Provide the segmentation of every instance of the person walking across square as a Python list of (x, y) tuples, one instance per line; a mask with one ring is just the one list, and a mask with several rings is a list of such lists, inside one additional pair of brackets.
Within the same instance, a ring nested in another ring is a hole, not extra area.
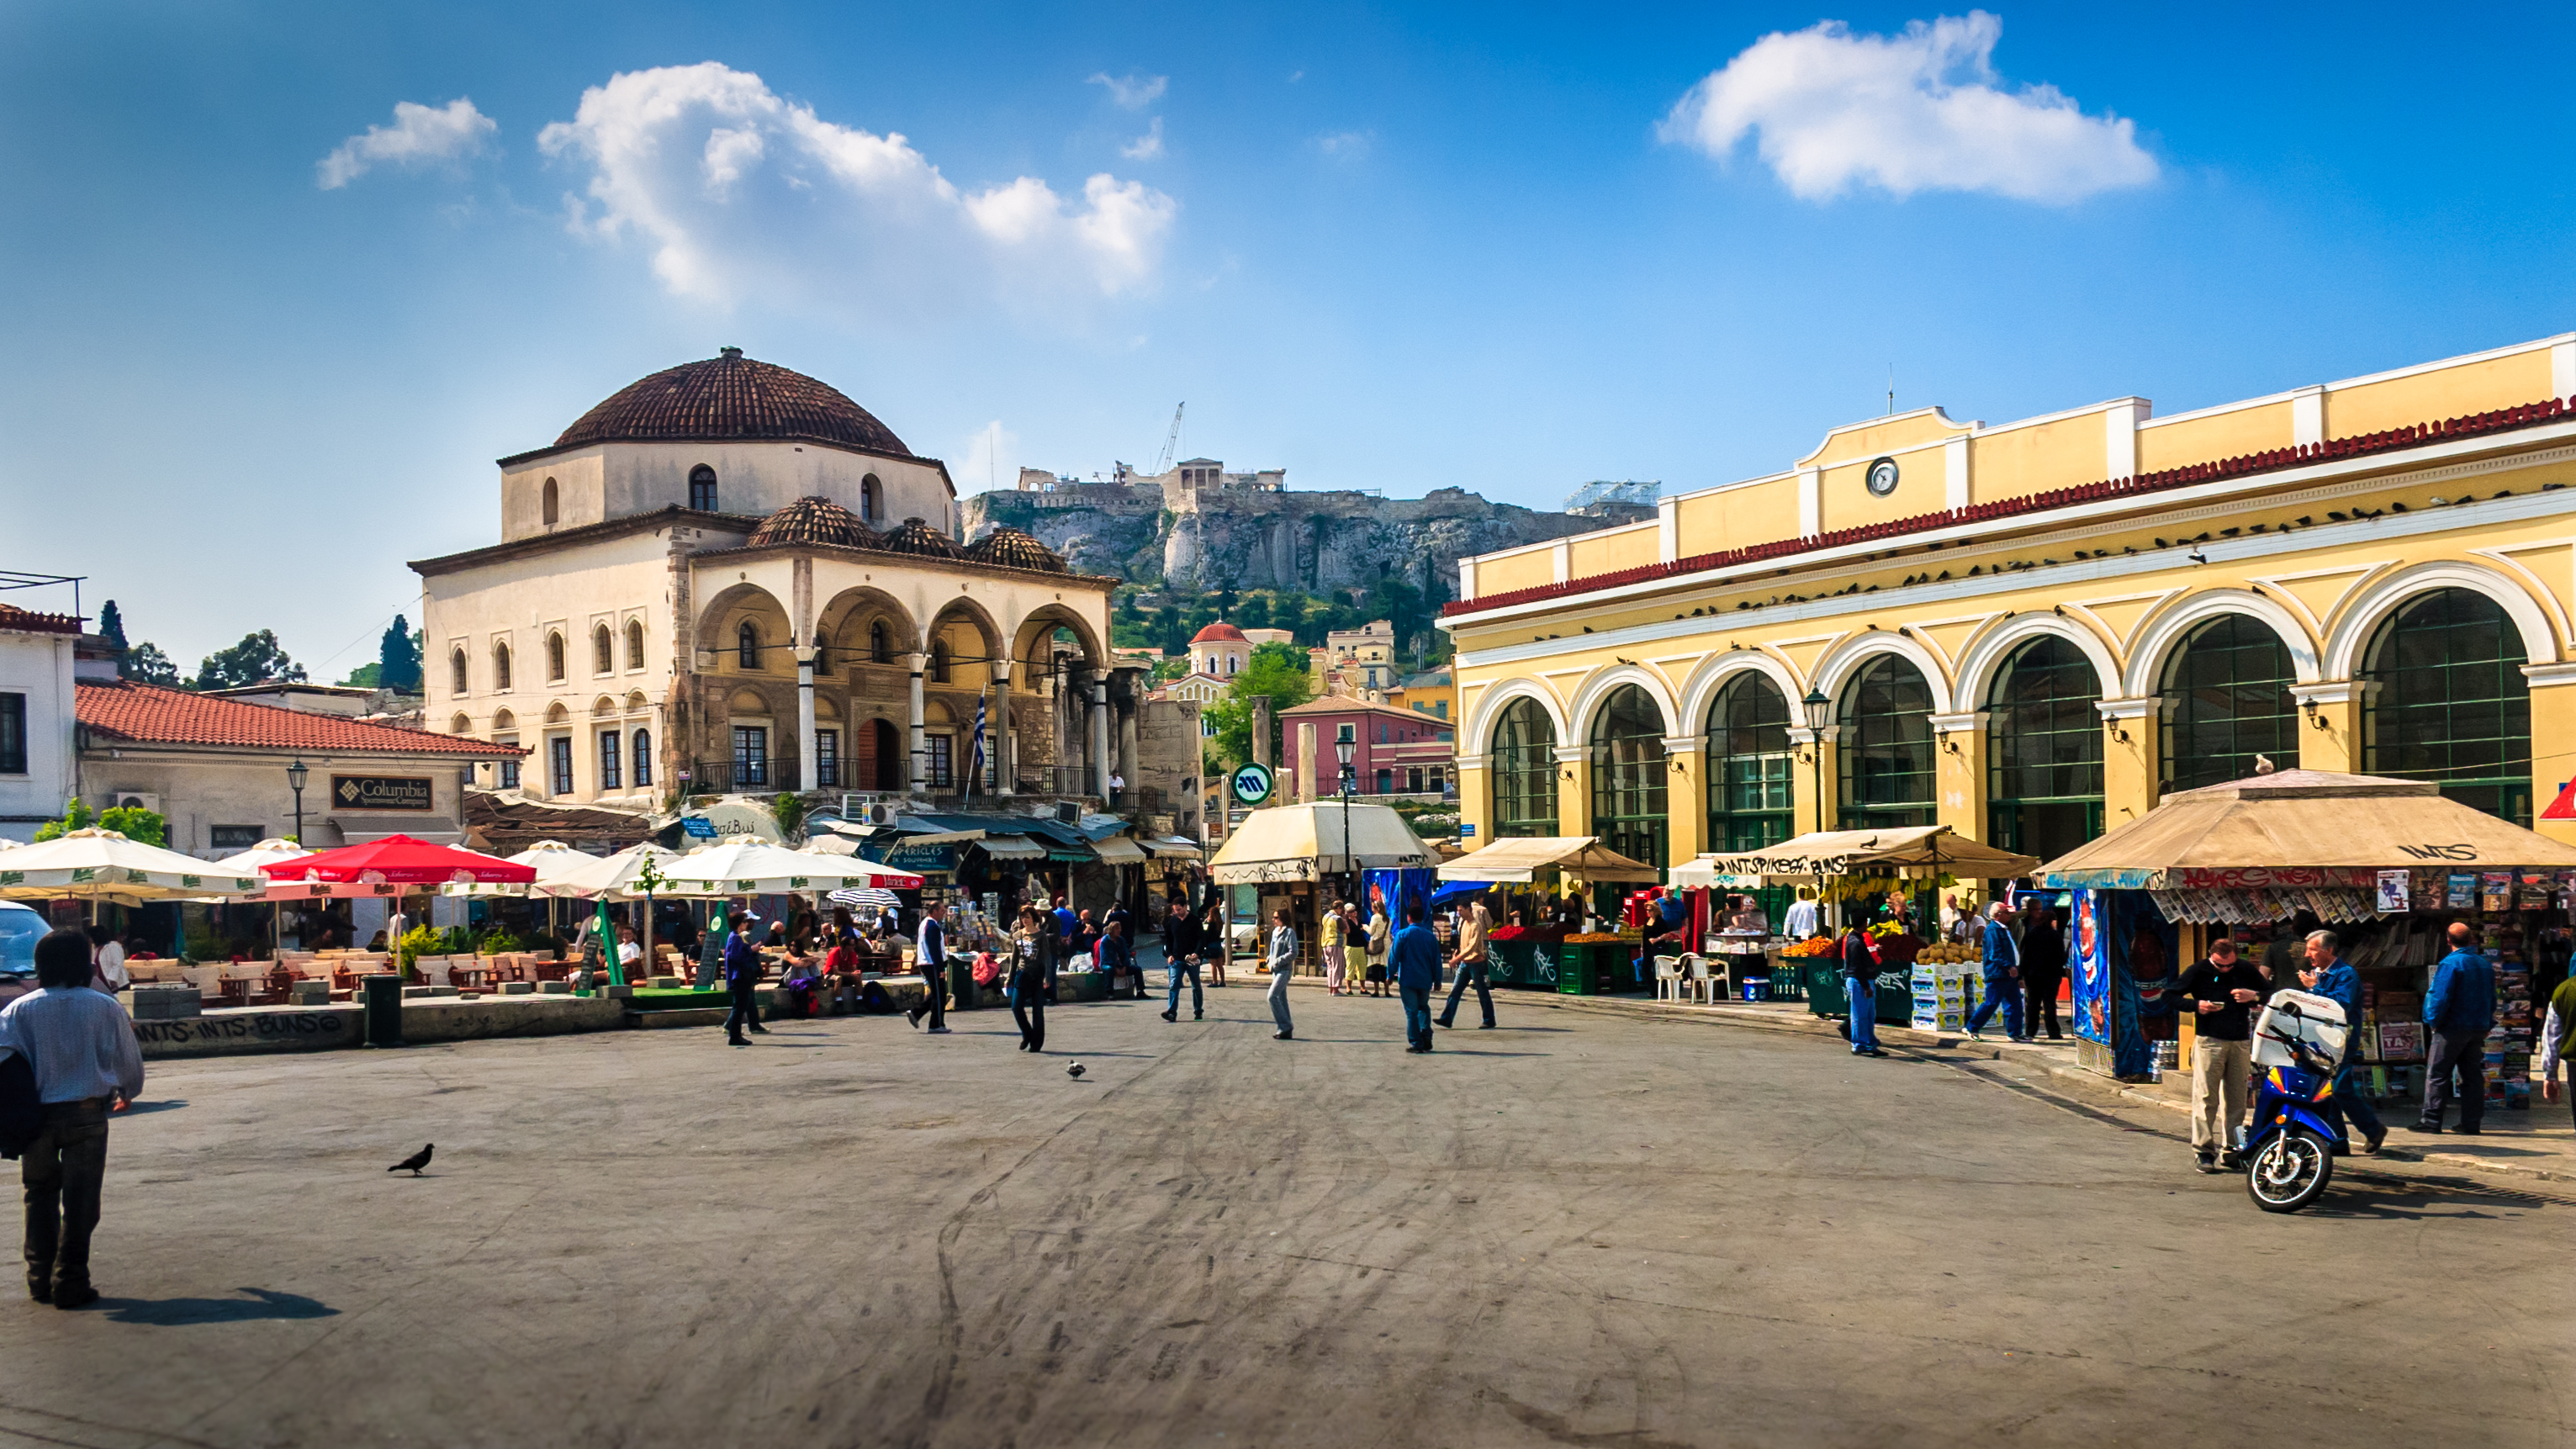
[(2054, 910), (2042, 910), (2033, 917), (2020, 942), (2025, 1006), (2023, 1023), (2029, 1039), (2037, 1039), (2044, 1023), (2050, 1040), (2064, 1039), (2058, 1012), (2058, 993), (2065, 976), (2066, 949), (2063, 928)]
[(1390, 952), (1390, 974), (1394, 976), (1405, 1016), (1408, 1053), (1428, 1053), (1433, 1050), (1433, 1033), (1429, 1002), (1430, 994), (1438, 988), (1442, 956), (1441, 946), (1435, 933), (1423, 923), (1423, 909), (1418, 900), (1405, 905), (1406, 926), (1396, 933)]
[(730, 995), (730, 1011), (725, 1023), (729, 1045), (749, 1046), (744, 1030), (765, 1035), (767, 1030), (759, 1024), (758, 990), (764, 969), (764, 961), (752, 937), (757, 918), (747, 911), (736, 916), (735, 930), (724, 945), (723, 968)]
[(1045, 982), (1053, 970), (1059, 943), (1052, 922), (1033, 906), (1025, 906), (1012, 944), (1014, 957), (1010, 991), (1012, 1016), (1021, 1033), (1020, 1050), (1038, 1052), (1045, 1048)]
[(2014, 912), (2000, 899), (1991, 904), (1985, 925), (1981, 958), (1984, 1000), (1967, 1022), (1967, 1039), (1982, 1042), (1981, 1030), (2000, 1008), (2005, 1018), (2008, 1039), (2016, 1042), (2025, 1041), (2021, 1016), (2021, 980), (2019, 947), (2009, 928)]
[(2234, 940), (2223, 936), (2212, 943), (2207, 959), (2188, 968), (2181, 977), (2181, 992), (2196, 1014), (2191, 1095), (2191, 1141), (2198, 1169), (2206, 1174), (2237, 1167), (2236, 1132), (2246, 1115), (2251, 1072), (2251, 1011), (2262, 999), (2263, 976), (2252, 964), (2240, 958)]
[(1436, 1022), (1443, 1029), (1451, 1027), (1472, 976), (1481, 1013), (1481, 1029), (1494, 1029), (1496, 1022), (1489, 973), (1491, 915), (1482, 897), (1472, 899), (1462, 913), (1457, 951), (1453, 959), (1454, 981), (1443, 1010)]
[(1204, 1015), (1204, 995), (1201, 977), (1201, 959), (1205, 946), (1200, 909), (1174, 905), (1166, 935), (1166, 962), (1169, 997), (1166, 1010), (1159, 1014), (1166, 1022), (1176, 1021), (1182, 983), (1185, 976), (1190, 987), (1194, 1021)]
[(932, 903), (924, 908), (916, 944), (916, 965), (927, 990), (926, 1002), (908, 1012), (909, 1023), (918, 1028), (924, 1015), (929, 1017), (929, 1033), (947, 1034), (944, 1017), (947, 981), (947, 962), (944, 933), (944, 903)]
[(144, 1085), (144, 1066), (131, 1020), (114, 997), (91, 989), (93, 961), (88, 937), (78, 929), (56, 929), (38, 941), (33, 952), (39, 987), (0, 1010), (0, 1055), (11, 1049), (26, 1057), (42, 1111), (40, 1132), (21, 1154), (25, 1213), (24, 1255), (31, 1298), (64, 1309), (81, 1308), (99, 1298), (90, 1276), (90, 1245), (100, 1213), (111, 1109), (118, 1099), (132, 1102)]
[[(2564, 1094), (2576, 1110), (2576, 1092), (2563, 1089), (2558, 1078), (2561, 1063), (2576, 1053), (2576, 975), (2572, 975), (2553, 991), (2546, 1008), (2540, 1040), (2540, 1050), (2536, 1068), (2545, 1102), (2556, 1103)], [(2576, 1069), (2571, 1069), (2571, 1076), (2576, 1076)]]
[(1319, 923), (1319, 952), (1329, 995), (1338, 996), (1342, 994), (1345, 977), (1344, 950), (1344, 922), (1338, 903), (1326, 907)]
[(1840, 964), (1847, 996), (1850, 1046), (1853, 1054), (1874, 1057), (1884, 1056), (1875, 1033), (1877, 954), (1868, 937), (1865, 923), (1854, 923), (1839, 942)]
[(2475, 935), (2465, 922), (2453, 922), (2447, 932), (2452, 949), (2435, 968), (2422, 1007), (2428, 1057), (2421, 1119), (2410, 1130), (2436, 1135), (2443, 1130), (2444, 1107), (2455, 1068), (2460, 1080), (2458, 1134), (2480, 1135), (2485, 1105), (2484, 1066), (2485, 1037), (2494, 1024), (2494, 974), (2486, 958), (2470, 947)]
[(1271, 978), (1268, 993), (1268, 1002), (1278, 1028), (1274, 1039), (1293, 1040), (1293, 1023), (1289, 1002), (1289, 983), (1295, 967), (1298, 945), (1287, 908), (1281, 908), (1274, 912), (1274, 929), (1269, 942), (1268, 962)]

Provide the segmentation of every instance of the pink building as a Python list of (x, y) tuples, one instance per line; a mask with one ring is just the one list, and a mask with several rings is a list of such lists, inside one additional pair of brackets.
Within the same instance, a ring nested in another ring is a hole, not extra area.
[(1356, 794), (1441, 796), (1454, 786), (1455, 730), (1450, 722), (1406, 709), (1344, 697), (1324, 697), (1283, 712), (1283, 777), (1291, 800), (1327, 798), (1340, 793), (1338, 743), (1350, 742)]

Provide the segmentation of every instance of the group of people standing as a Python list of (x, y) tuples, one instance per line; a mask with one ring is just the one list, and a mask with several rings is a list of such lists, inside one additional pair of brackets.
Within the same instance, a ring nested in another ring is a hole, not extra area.
[[(2063, 915), (2048, 906), (2020, 912), (1999, 898), (1980, 912), (1961, 909), (1954, 896), (1949, 903), (1950, 922), (1944, 928), (1956, 942), (1978, 945), (1981, 983), (1980, 1002), (1965, 1024), (1968, 1040), (1984, 1042), (1984, 1029), (2001, 1013), (2009, 1040), (2034, 1042), (2044, 1025), (2049, 1040), (2064, 1039), (2057, 999), (2066, 974), (2067, 952)], [(1875, 1031), (1877, 978), (1893, 962), (1872, 925), (1892, 918), (1883, 913), (1859, 912), (1837, 947), (1849, 1005), (1849, 1042), (1854, 1055), (1884, 1057)], [(1810, 906), (1803, 897), (1791, 910), (1792, 921)]]

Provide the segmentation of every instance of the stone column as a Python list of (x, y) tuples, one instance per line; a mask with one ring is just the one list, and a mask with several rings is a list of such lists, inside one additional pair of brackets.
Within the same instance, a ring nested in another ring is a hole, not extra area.
[(997, 793), (1005, 798), (1015, 795), (1015, 751), (1012, 731), (1011, 688), (1012, 660), (1005, 658), (994, 661), (995, 701), (989, 747), (994, 761)]
[(2301, 709), (2299, 758), (2275, 762), (2280, 769), (2300, 768), (2350, 773), (2362, 772), (2361, 719), (2363, 701), (2376, 686), (2368, 681), (2342, 680), (2293, 685), (2292, 692)]
[(1491, 756), (1483, 754), (1454, 756), (1453, 767), (1458, 793), (1462, 843), (1471, 850), (1493, 842), (1497, 813), (1493, 806)]
[(815, 649), (809, 640), (802, 640), (794, 647), (798, 673), (798, 699), (797, 720), (799, 757), (798, 786), (805, 791), (820, 789), (815, 693)]
[(905, 773), (907, 790), (918, 792), (926, 785), (926, 761), (925, 710), (923, 689), (926, 655), (914, 651), (906, 656), (909, 679), (909, 753)]
[(1090, 686), (1090, 758), (1093, 790), (1105, 803), (1110, 795), (1108, 781), (1111, 766), (1109, 737), (1109, 714), (1107, 702), (1107, 683), (1105, 677), (1095, 673)]
[(2104, 829), (2106, 833), (2143, 818), (2158, 800), (2160, 781), (2161, 722), (2166, 702), (2159, 696), (2104, 700), (2096, 704), (2104, 726)]
[(1667, 754), (1667, 823), (1670, 858), (1668, 865), (1679, 865), (1718, 848), (1707, 839), (1710, 800), (1706, 770), (1706, 736), (1700, 735), (1666, 737), (1663, 741)]
[(1935, 820), (1970, 839), (1987, 842), (1990, 825), (1987, 794), (1988, 738), (1989, 711), (1972, 711), (1928, 716), (1935, 738), (1936, 773)]
[(1131, 692), (1118, 709), (1118, 773), (1127, 783), (1126, 787), (1131, 796), (1139, 787), (1139, 727), (1136, 698)]

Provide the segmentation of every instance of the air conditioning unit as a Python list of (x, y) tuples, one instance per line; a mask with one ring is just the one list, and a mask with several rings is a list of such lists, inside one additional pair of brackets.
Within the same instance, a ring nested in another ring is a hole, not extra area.
[(866, 819), (871, 826), (891, 826), (895, 824), (899, 813), (899, 807), (891, 803), (879, 802), (867, 806)]
[(1061, 823), (1076, 824), (1080, 822), (1082, 811), (1078, 802), (1058, 802), (1057, 809), (1057, 818)]
[(159, 794), (151, 792), (116, 790), (110, 792), (110, 797), (105, 808), (139, 808), (157, 814), (162, 813)]

